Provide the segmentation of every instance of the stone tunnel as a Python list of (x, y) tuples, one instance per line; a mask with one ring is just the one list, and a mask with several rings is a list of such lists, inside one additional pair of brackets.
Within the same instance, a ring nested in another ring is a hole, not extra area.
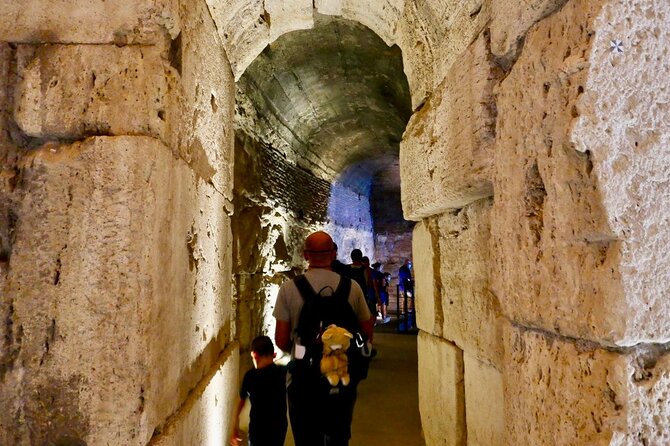
[(356, 246), (394, 270), (409, 256), (415, 263), (420, 413), (426, 445), (670, 445), (670, 256), (670, 164), (670, 3), (653, 0), (183, 0), (0, 0), (0, 445), (220, 445), (228, 441), (240, 372), (252, 337), (273, 331), (272, 309), (279, 285), (304, 267), (302, 239), (319, 228), (332, 233), (343, 259)]

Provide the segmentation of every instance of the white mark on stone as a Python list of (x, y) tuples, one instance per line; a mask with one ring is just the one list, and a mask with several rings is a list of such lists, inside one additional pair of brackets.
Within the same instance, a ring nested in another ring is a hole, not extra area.
[(623, 53), (624, 50), (622, 41), (618, 40), (611, 40), (610, 44), (610, 48), (611, 52), (616, 53)]

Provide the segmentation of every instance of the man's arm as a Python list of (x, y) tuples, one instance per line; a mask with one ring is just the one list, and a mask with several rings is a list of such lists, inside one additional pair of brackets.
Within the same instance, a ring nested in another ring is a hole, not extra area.
[(360, 327), (362, 332), (366, 335), (368, 340), (372, 343), (373, 337), (373, 329), (376, 319), (376, 315), (370, 318), (370, 319), (366, 321), (360, 322)]
[(291, 333), (291, 325), (289, 321), (285, 321), (277, 320), (276, 323), (275, 337), (275, 341), (278, 347), (282, 350), (288, 352), (291, 348), (291, 341), (290, 337)]

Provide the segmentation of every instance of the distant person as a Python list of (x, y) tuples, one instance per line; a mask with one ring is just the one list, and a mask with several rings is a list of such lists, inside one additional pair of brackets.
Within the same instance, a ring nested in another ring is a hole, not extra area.
[(374, 279), (374, 270), (370, 266), (370, 261), (368, 257), (364, 256), (361, 261), (363, 268), (366, 285), (366, 300), (371, 312), (376, 318), (378, 314), (377, 307), (380, 302), (379, 293), (377, 283)]
[(343, 276), (348, 277), (349, 270), (347, 265), (344, 264), (340, 261), (337, 258), (338, 247), (336, 243), (333, 243), (335, 255), (335, 258), (332, 263), (331, 266), (332, 271)]
[(287, 410), (286, 399), (286, 368), (273, 363), (276, 355), (272, 341), (268, 336), (258, 336), (251, 342), (251, 356), (255, 368), (245, 373), (240, 391), (240, 398), (235, 415), (231, 445), (240, 446), (241, 436), (239, 430), (239, 418), (246, 400), (249, 399), (251, 403), (250, 419), (248, 441), (248, 446), (283, 446), (288, 426), (286, 415)]
[(387, 309), (389, 298), (388, 287), (390, 283), (390, 273), (381, 273), (381, 263), (377, 262), (372, 265), (373, 274), (372, 272), (372, 278), (376, 285), (378, 293), (380, 310), (383, 324), (390, 322), (391, 318), (387, 314)]
[(399, 269), (399, 273), (398, 278), (401, 292), (413, 292), (413, 285), (412, 270), (413, 266), (410, 259), (406, 259), (403, 265)]
[(363, 252), (359, 249), (355, 249), (351, 251), (351, 257), (352, 263), (348, 266), (348, 270), (345, 275), (358, 283), (362, 290), (365, 297), (367, 297), (368, 288), (367, 283), (365, 276), (365, 267), (363, 264)]

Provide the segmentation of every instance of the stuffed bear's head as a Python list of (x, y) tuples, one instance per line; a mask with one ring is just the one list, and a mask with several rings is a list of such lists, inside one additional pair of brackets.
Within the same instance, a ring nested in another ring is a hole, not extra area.
[(331, 324), (322, 335), (322, 340), (324, 347), (324, 353), (340, 350), (345, 351), (349, 348), (350, 341), (353, 337), (353, 335), (345, 329)]

